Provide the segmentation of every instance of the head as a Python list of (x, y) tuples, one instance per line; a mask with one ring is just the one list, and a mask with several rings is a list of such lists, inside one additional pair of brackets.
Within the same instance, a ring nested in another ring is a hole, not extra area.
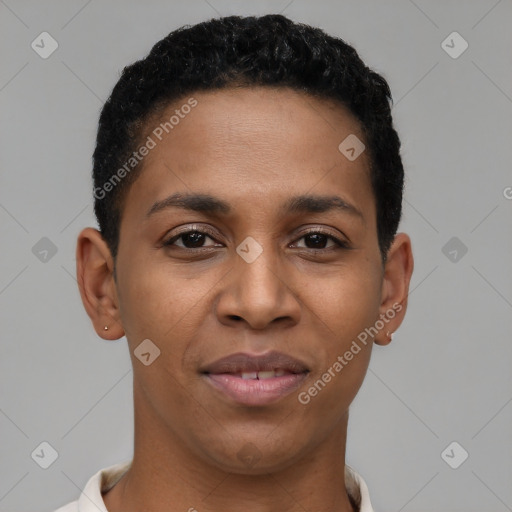
[[(144, 168), (144, 160), (128, 163), (133, 154), (145, 143), (148, 135), (159, 138), (151, 131), (159, 125), (148, 121), (164, 120), (162, 114), (169, 105), (191, 97), (195, 92), (220, 90), (232, 87), (256, 87), (288, 88), (306, 93), (311, 97), (330, 100), (343, 106), (358, 120), (364, 139), (376, 209), (377, 235), (383, 262), (397, 229), (401, 216), (404, 173), (400, 153), (400, 140), (392, 124), (390, 88), (384, 78), (367, 67), (354, 49), (342, 40), (328, 35), (320, 29), (293, 22), (280, 14), (260, 17), (226, 17), (175, 30), (155, 45), (147, 57), (126, 67), (103, 108), (99, 122), (93, 169), (95, 212), (101, 232), (115, 260), (118, 250), (121, 220), (127, 192)], [(124, 167), (124, 176), (117, 180), (116, 173)], [(159, 135), (167, 135), (166, 128)]]
[[(351, 403), (364, 379), (373, 343), (385, 345), (403, 320), (412, 265), (410, 242), (405, 234), (396, 235), (401, 213), (403, 174), (399, 141), (390, 112), (391, 95), (386, 81), (362, 62), (354, 49), (342, 40), (276, 14), (260, 17), (227, 17), (176, 30), (157, 43), (146, 58), (126, 67), (101, 113), (94, 159), (94, 192), (99, 231), (88, 228), (78, 236), (77, 265), (82, 299), (99, 335), (114, 340), (126, 334), (134, 367), (136, 415), (140, 423), (175, 439), (185, 451), (210, 464), (228, 471), (255, 472), (285, 467), (340, 433)], [(288, 396), (267, 404), (240, 403), (213, 386), (208, 368), (216, 361), (233, 353), (264, 354), (274, 350), (293, 357), (303, 365), (302, 380)], [(246, 465), (244, 451), (258, 450), (258, 465)], [(143, 351), (150, 354), (147, 366), (136, 356), (144, 339)]]

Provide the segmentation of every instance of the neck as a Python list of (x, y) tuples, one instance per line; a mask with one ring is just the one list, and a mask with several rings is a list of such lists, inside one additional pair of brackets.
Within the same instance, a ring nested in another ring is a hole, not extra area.
[(121, 479), (103, 498), (108, 512), (162, 511), (215, 512), (219, 510), (226, 512), (270, 512), (315, 510), (321, 512), (355, 512), (350, 502), (344, 481), (346, 436), (348, 412), (333, 431), (320, 443), (313, 446), (310, 453), (300, 459), (281, 467), (256, 474), (243, 474), (227, 471), (197, 456), (166, 426), (156, 418), (145, 414), (137, 414), (141, 409), (135, 399), (135, 445), (133, 461), (130, 468)]

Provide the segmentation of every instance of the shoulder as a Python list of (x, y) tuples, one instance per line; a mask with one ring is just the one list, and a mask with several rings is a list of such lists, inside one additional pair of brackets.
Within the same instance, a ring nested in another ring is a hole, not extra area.
[(366, 482), (358, 472), (353, 468), (347, 465), (345, 467), (345, 482), (348, 494), (353, 504), (359, 512), (374, 512), (370, 499), (369, 491)]
[(89, 479), (82, 492), (77, 500), (69, 503), (64, 506), (57, 509), (52, 512), (106, 512), (105, 505), (103, 499), (102, 494), (106, 492), (112, 488), (129, 468), (131, 464), (130, 460), (100, 470)]

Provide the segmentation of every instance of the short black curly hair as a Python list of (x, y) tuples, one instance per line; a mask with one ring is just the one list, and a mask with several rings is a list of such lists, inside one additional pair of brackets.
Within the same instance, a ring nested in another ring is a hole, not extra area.
[(274, 14), (255, 17), (228, 16), (177, 29), (155, 44), (146, 57), (124, 68), (120, 78), (101, 111), (93, 160), (94, 209), (101, 233), (115, 261), (118, 250), (121, 218), (127, 191), (142, 169), (140, 162), (113, 185), (106, 187), (116, 171), (126, 164), (140, 143), (148, 120), (172, 102), (198, 91), (212, 90), (233, 86), (259, 86), (288, 87), (315, 97), (337, 101), (349, 109), (360, 122), (371, 164), (371, 182), (376, 202), (378, 242), (383, 262), (396, 233), (401, 216), (404, 174), (400, 153), (400, 140), (394, 128), (391, 113), (392, 97), (386, 80), (363, 63), (355, 49), (339, 38), (330, 36), (320, 29), (292, 21), (281, 15)]

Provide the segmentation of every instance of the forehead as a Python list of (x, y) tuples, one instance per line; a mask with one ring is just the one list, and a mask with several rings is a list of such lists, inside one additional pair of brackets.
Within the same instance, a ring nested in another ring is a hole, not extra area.
[(174, 103), (162, 114), (152, 121), (153, 126), (170, 118), (169, 114), (179, 111), (193, 97), (198, 104), (192, 111), (181, 119), (179, 126), (175, 126), (169, 134), (181, 139), (186, 138), (189, 146), (195, 141), (199, 144), (204, 145), (203, 150), (228, 149), (235, 151), (238, 143), (247, 150), (249, 141), (253, 148), (265, 151), (280, 143), (281, 151), (291, 150), (295, 154), (300, 154), (302, 148), (306, 149), (321, 139), (326, 139), (321, 151), (337, 150), (338, 144), (331, 145), (341, 136), (355, 134), (362, 138), (362, 131), (359, 123), (347, 108), (340, 103), (325, 99), (319, 99), (305, 93), (285, 87), (239, 87), (197, 93)]
[[(142, 163), (142, 171), (128, 193), (126, 206), (144, 208), (177, 191), (209, 193), (241, 201), (247, 201), (247, 194), (284, 201), (289, 194), (297, 195), (316, 191), (323, 195), (338, 190), (355, 202), (367, 200), (371, 192), (368, 155), (364, 152), (352, 162), (339, 149), (340, 144), (349, 137), (355, 137), (362, 142), (364, 138), (360, 124), (346, 107), (336, 102), (313, 97), (305, 93), (287, 88), (245, 87), (194, 93), (174, 102), (147, 123), (145, 136), (151, 137), (155, 144)], [(193, 108), (183, 107), (193, 104)]]

